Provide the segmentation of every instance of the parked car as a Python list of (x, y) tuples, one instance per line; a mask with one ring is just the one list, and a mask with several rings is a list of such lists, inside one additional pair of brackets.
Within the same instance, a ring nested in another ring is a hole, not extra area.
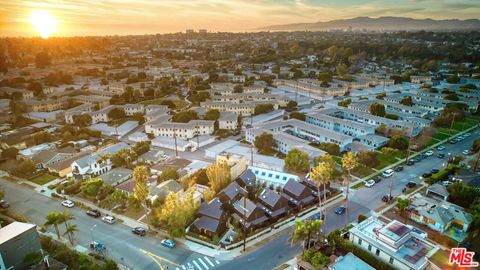
[(94, 241), (90, 243), (90, 248), (94, 251), (100, 253), (102, 253), (106, 251), (106, 248), (104, 244)]
[(446, 155), (442, 153), (438, 153), (437, 156), (439, 158), (444, 158), (445, 156)]
[(394, 173), (395, 172), (391, 169), (387, 169), (389, 170), (384, 171), (382, 175), (383, 175), (383, 177), (387, 178), (393, 175)]
[(423, 178), (428, 178), (432, 176), (432, 173), (431, 172), (427, 172), (423, 174), (422, 175)]
[(388, 194), (387, 194), (383, 196), (382, 199), (383, 202), (388, 202), (394, 198)]
[(470, 153), (470, 151), (469, 150), (466, 150), (462, 151), (462, 154), (467, 155), (471, 154)]
[(409, 160), (408, 160), (406, 164), (407, 166), (411, 166), (415, 164), (415, 161), (411, 159)]
[(146, 234), (146, 230), (144, 228), (140, 227), (136, 227), (132, 229), (132, 233), (140, 236), (145, 236)]
[(371, 187), (375, 185), (376, 182), (373, 180), (369, 180), (365, 182), (365, 186), (367, 187)]
[(342, 206), (339, 207), (335, 209), (335, 213), (338, 215), (343, 215), (345, 213), (346, 209), (346, 207)]
[(455, 183), (448, 181), (443, 181), (442, 180), (441, 185), (447, 187), (452, 185)]
[(324, 218), (323, 214), (317, 213), (311, 217), (312, 222), (313, 221), (320, 220), (324, 220)]
[(433, 155), (435, 153), (431, 150), (429, 152), (428, 150), (425, 154), (427, 157), (428, 155), (428, 157)]
[(471, 133), (465, 133), (464, 136), (469, 137), (471, 136)]
[(433, 168), (431, 170), (432, 175), (433, 174), (435, 174), (439, 172), (439, 169)]
[(371, 180), (375, 181), (375, 183), (377, 183), (381, 182), (382, 178), (379, 176), (376, 177)]
[(0, 199), (0, 208), (4, 209), (9, 208), (10, 204), (9, 206), (9, 203), (2, 199), (1, 201)]
[(441, 145), (443, 146), (438, 146), (437, 149), (439, 151), (443, 151), (445, 148), (445, 146)]
[(102, 220), (103, 221), (110, 224), (114, 224), (116, 222), (116, 218), (108, 215), (107, 215), (103, 217)]
[(412, 188), (416, 186), (417, 184), (415, 182), (411, 181), (409, 181), (406, 185), (407, 188)]
[(451, 180), (451, 181), (456, 182), (461, 182), (464, 180), (462, 179), (453, 177)]
[(424, 159), (428, 157), (429, 156), (425, 154), (421, 154), (423, 155), (420, 155), (420, 159)]
[(422, 160), (421, 157), (417, 157), (412, 160), (416, 163), (417, 163), (421, 161)]
[(397, 166), (395, 169), (396, 172), (400, 172), (403, 171), (404, 168), (401, 166)]
[(89, 210), (85, 213), (88, 215), (92, 217), (97, 218), (101, 216), (101, 215), (100, 211), (99, 211), (95, 209), (91, 210)]
[(457, 140), (453, 139), (450, 141), (450, 144), (456, 144), (457, 142)]
[(166, 247), (173, 248), (177, 245), (175, 243), (174, 240), (170, 239), (163, 239), (161, 242), (162, 245)]
[(61, 201), (63, 202), (61, 203), (64, 207), (71, 208), (75, 206), (73, 202), (69, 200), (63, 200), (65, 201)]

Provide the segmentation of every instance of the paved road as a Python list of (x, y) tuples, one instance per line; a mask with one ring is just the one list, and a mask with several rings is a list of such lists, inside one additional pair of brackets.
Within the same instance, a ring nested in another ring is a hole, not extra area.
[[(145, 254), (142, 250), (158, 255), (164, 260), (169, 260), (162, 262), (160, 258), (156, 258), (163, 266), (168, 265), (170, 269), (182, 269), (182, 265), (186, 266), (189, 263), (193, 265), (198, 264), (197, 269), (209, 269), (220, 264), (215, 258), (206, 256), (178, 247), (171, 249), (161, 246), (159, 239), (151, 237), (140, 237), (132, 234), (127, 226), (120, 224), (111, 225), (103, 222), (101, 220), (86, 216), (85, 211), (76, 207), (68, 210), (77, 218), (71, 222), (77, 225), (78, 231), (74, 236), (78, 244), (84, 247), (88, 247), (90, 242), (93, 240), (103, 243), (107, 246), (107, 255), (113, 258), (117, 261), (126, 265), (133, 269), (160, 269), (157, 263), (150, 257)], [(30, 222), (37, 224), (44, 224), (46, 215), (51, 210), (62, 211), (66, 209), (60, 203), (38, 193), (33, 190), (17, 184), (1, 179), (0, 184), (4, 190), (6, 199), (11, 205), (12, 210), (20, 214), (27, 216)], [(64, 228), (61, 224), (60, 228), (63, 233)], [(54, 232), (53, 227), (48, 230)]]
[[(158, 256), (154, 258), (164, 265), (169, 265), (169, 269), (182, 269), (189, 264), (199, 269), (272, 269), (291, 259), (301, 251), (299, 246), (290, 246), (289, 239), (290, 230), (271, 240), (266, 244), (231, 261), (218, 261), (214, 258), (195, 253), (179, 247), (171, 250), (161, 246), (159, 239), (148, 237), (142, 238), (132, 235), (127, 227), (120, 224), (110, 225), (86, 216), (83, 210), (77, 208), (69, 209), (76, 217), (75, 223), (79, 230), (76, 234), (76, 239), (80, 245), (87, 246), (93, 239), (105, 243), (108, 247), (108, 254), (119, 262), (122, 262), (133, 269), (161, 269), (151, 256), (147, 256), (142, 249)], [(366, 214), (382, 205), (381, 197), (389, 191), (390, 179), (386, 179), (371, 188), (364, 188), (357, 190), (351, 190), (351, 200), (348, 213), (340, 216), (334, 213), (334, 209), (343, 203), (338, 203), (330, 208), (327, 214), (327, 221), (325, 229), (327, 233), (335, 229), (340, 228), (351, 222), (356, 220), (359, 214)], [(60, 204), (32, 190), (1, 179), (1, 185), (5, 190), (6, 198), (11, 204), (12, 210), (28, 217), (32, 223), (43, 224), (47, 213), (52, 210), (65, 210)], [(407, 181), (413, 180), (418, 183), (422, 181), (418, 176), (434, 168), (441, 168), (442, 163), (446, 163), (446, 159), (439, 159), (434, 155), (412, 166), (405, 166), (405, 170), (393, 175), (394, 185), (393, 192), (395, 196), (399, 194)], [(471, 137), (454, 145), (447, 144), (444, 153), (460, 154), (464, 149), (469, 149), (473, 140), (480, 137), (479, 132), (473, 132)], [(160, 261), (160, 258), (167, 261)]]

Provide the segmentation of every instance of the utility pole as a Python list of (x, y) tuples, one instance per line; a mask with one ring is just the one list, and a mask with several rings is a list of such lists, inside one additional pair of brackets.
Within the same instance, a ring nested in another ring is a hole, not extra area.
[[(453, 113), (453, 116), (450, 129), (452, 131), (455, 118), (455, 117), (457, 114), (458, 113)], [(450, 140), (453, 136), (453, 133), (450, 137)]]
[(176, 134), (176, 128), (174, 125), (173, 129), (173, 133), (175, 145), (175, 156), (178, 157), (177, 143)]
[(480, 151), (479, 149), (477, 156), (475, 164), (473, 170), (473, 172), (476, 172), (480, 158)]
[(200, 133), (199, 132), (199, 127), (197, 123), (196, 127), (196, 131), (197, 143), (197, 150), (198, 150), (200, 146), (199, 145), (199, 137)]
[(392, 197), (393, 199), (392, 193), (393, 189), (394, 177), (393, 175), (391, 176), (390, 187), (389, 195), (388, 202)]

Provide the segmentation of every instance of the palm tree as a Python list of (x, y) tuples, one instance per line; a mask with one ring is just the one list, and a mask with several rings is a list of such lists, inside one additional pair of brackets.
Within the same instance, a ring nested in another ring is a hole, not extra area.
[[(319, 203), (319, 208), (321, 207), (320, 184), (322, 184), (324, 192), (323, 196), (323, 200), (325, 207), (323, 210), (324, 214), (324, 218), (326, 219), (326, 191), (325, 193), (326, 188), (326, 184), (329, 183), (334, 172), (336, 164), (331, 155), (325, 154), (322, 158), (316, 167), (314, 167), (311, 173), (311, 179), (317, 183), (317, 188)], [(324, 219), (324, 225), (326, 220)]]
[(78, 231), (77, 226), (78, 225), (72, 224), (67, 223), (66, 228), (66, 230), (64, 234), (62, 235), (67, 235), (72, 246), (73, 244), (74, 246), (74, 233)]
[(408, 214), (407, 216), (406, 212), (410, 204), (410, 201), (407, 199), (398, 198), (397, 201), (397, 207), (405, 218), (405, 223), (407, 223), (408, 219)]
[(45, 221), (44, 226), (48, 227), (53, 225), (57, 235), (58, 239), (60, 239), (60, 232), (58, 226), (62, 222), (59, 217), (59, 212), (55, 211), (51, 211), (47, 214), (46, 219), (46, 223)]
[(58, 218), (60, 223), (64, 223), (66, 229), (68, 226), (68, 221), (75, 219), (75, 216), (69, 212), (68, 211), (64, 211), (62, 212), (58, 212)]
[(147, 200), (148, 202), (149, 190), (149, 183), (148, 181), (149, 173), (148, 169), (144, 166), (138, 166), (134, 169), (133, 173), (133, 177), (135, 184), (135, 186), (133, 190), (133, 196), (147, 211), (146, 215), (148, 227), (150, 228), (149, 215), (150, 211), (149, 210)]
[(359, 166), (359, 160), (357, 156), (352, 152), (347, 152), (342, 158), (342, 168), (347, 172), (346, 183), (346, 202), (347, 206), (346, 207), (346, 211), (348, 211), (348, 207), (349, 187), (351, 175), (350, 172), (354, 169)]
[(322, 222), (321, 220), (317, 220), (313, 221), (309, 220), (306, 220), (302, 222), (300, 221), (296, 221), (295, 223), (295, 227), (291, 234), (290, 239), (291, 245), (293, 245), (299, 242), (303, 243), (302, 244), (302, 256), (305, 250), (305, 244), (304, 246), (305, 240), (308, 244), (307, 245), (309, 248), (311, 238), (317, 233), (321, 230), (320, 229)]

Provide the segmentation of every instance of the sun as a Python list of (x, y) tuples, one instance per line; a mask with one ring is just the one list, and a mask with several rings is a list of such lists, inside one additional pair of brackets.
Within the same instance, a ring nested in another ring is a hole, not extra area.
[(44, 10), (34, 10), (32, 12), (29, 20), (35, 28), (42, 38), (47, 39), (50, 35), (50, 34), (56, 30), (56, 23), (55, 19), (48, 11)]

